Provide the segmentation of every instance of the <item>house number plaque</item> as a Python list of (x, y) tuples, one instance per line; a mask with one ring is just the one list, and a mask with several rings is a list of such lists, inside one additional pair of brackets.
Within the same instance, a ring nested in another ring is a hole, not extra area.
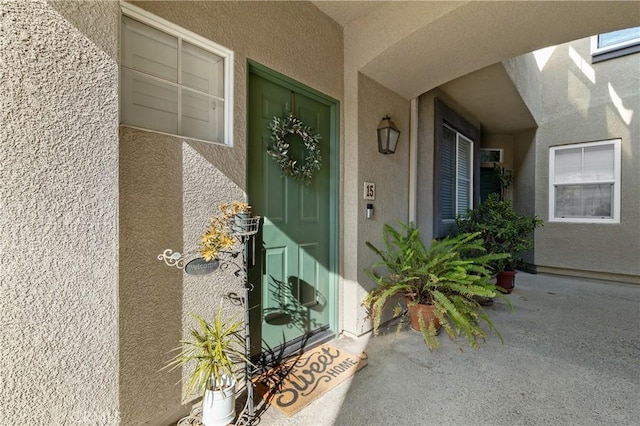
[(364, 200), (375, 200), (375, 184), (371, 182), (364, 182)]

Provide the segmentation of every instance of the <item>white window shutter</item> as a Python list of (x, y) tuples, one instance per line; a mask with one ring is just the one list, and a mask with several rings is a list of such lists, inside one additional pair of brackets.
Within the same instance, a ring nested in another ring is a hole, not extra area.
[(458, 137), (457, 152), (457, 191), (456, 200), (457, 214), (465, 214), (468, 209), (472, 207), (472, 197), (471, 193), (472, 187), (472, 143), (467, 139), (459, 135)]
[(122, 123), (137, 127), (151, 129), (166, 133), (178, 134), (178, 87), (152, 79), (125, 69), (121, 73), (121, 93)]
[(178, 39), (175, 37), (129, 18), (123, 16), (122, 25), (122, 38), (121, 42), (122, 52), (121, 57), (122, 65), (128, 68), (175, 83), (178, 83)]
[(456, 133), (445, 127), (443, 130), (443, 140), (440, 146), (440, 156), (441, 178), (440, 187), (441, 199), (441, 216), (443, 220), (455, 219), (456, 175)]
[(223, 58), (191, 44), (184, 41), (182, 43), (182, 85), (195, 89), (201, 92), (216, 96), (222, 98), (224, 97), (224, 63)]

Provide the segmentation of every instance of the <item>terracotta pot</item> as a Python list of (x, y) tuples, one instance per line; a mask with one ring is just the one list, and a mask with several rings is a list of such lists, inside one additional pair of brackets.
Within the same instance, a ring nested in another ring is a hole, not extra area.
[(515, 285), (514, 283), (516, 271), (512, 270), (506, 270), (498, 273), (496, 280), (496, 285), (501, 287), (505, 289), (506, 293), (511, 293)]
[(429, 328), (431, 322), (433, 322), (436, 330), (439, 330), (440, 324), (438, 319), (435, 314), (433, 305), (416, 304), (412, 304), (408, 303), (408, 307), (411, 325), (414, 330), (420, 331), (420, 326), (419, 317), (422, 316), (425, 325)]

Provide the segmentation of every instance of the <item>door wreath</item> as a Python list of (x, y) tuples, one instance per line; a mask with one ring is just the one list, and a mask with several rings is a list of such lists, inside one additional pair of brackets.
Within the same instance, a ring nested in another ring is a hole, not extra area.
[[(274, 117), (269, 126), (271, 133), (272, 146), (266, 152), (275, 159), (282, 169), (285, 176), (290, 176), (297, 180), (306, 184), (310, 183), (315, 171), (320, 170), (321, 164), (321, 157), (319, 143), (321, 136), (314, 130), (292, 115), (285, 118)], [(304, 164), (299, 164), (297, 160), (289, 156), (290, 143), (285, 140), (287, 135), (296, 135), (300, 136), (304, 144), (306, 152)]]

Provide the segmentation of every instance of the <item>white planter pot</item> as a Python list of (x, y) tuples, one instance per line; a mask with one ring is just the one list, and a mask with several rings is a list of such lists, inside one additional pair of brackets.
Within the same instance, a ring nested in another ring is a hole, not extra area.
[(225, 426), (231, 423), (235, 417), (235, 394), (236, 382), (234, 378), (229, 376), (223, 376), (222, 380), (224, 387), (222, 391), (217, 391), (206, 390), (203, 400), (202, 409), (202, 421), (204, 426)]

